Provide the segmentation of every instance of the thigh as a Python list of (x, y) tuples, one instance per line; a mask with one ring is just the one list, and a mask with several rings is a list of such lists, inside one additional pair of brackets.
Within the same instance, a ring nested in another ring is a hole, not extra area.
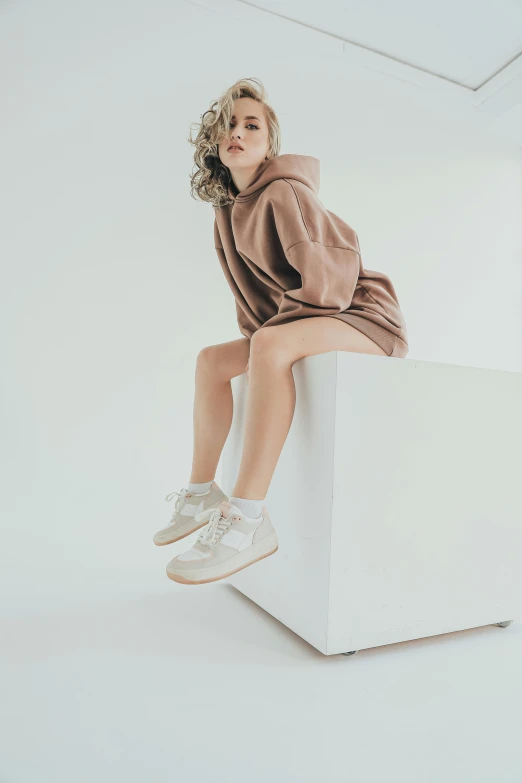
[(315, 317), (304, 317), (295, 321), (261, 329), (254, 333), (252, 341), (264, 331), (265, 335), (260, 337), (275, 344), (278, 354), (282, 354), (285, 361), (292, 363), (304, 357), (336, 350), (347, 351), (387, 356), (386, 352), (371, 339), (351, 325), (336, 318), (321, 316)]
[(223, 343), (209, 345), (201, 350), (198, 356), (198, 363), (202, 366), (212, 371), (216, 376), (222, 380), (228, 380), (245, 372), (249, 358), (250, 350), (250, 341), (246, 336), (235, 340)]

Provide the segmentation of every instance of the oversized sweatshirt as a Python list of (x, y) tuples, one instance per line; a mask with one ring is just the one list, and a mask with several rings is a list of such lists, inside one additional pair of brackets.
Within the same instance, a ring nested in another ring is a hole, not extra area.
[(256, 330), (314, 316), (334, 317), (351, 325), (372, 339), (390, 356), (399, 340), (403, 357), (409, 351), (406, 325), (393, 284), (387, 274), (363, 268), (357, 233), (345, 221), (324, 207), (318, 196), (320, 177), (320, 160), (312, 156), (285, 154), (265, 161), (260, 165), (247, 187), (240, 192), (231, 184), (228, 191), (234, 203), (215, 208), (214, 232), (215, 246), (222, 268), (235, 299), (237, 320), (240, 332), (250, 339)]

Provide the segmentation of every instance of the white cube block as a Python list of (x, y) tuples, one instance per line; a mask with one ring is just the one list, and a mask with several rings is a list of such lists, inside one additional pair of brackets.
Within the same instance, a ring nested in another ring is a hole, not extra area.
[[(338, 351), (300, 359), (293, 367), (297, 399), (294, 417), (265, 501), (279, 539), (278, 552), (230, 576), (228, 582), (324, 654), (348, 652), (510, 620), (522, 616), (522, 495), (520, 491), (522, 439), (522, 373)], [(248, 383), (246, 373), (233, 379), (234, 417), (222, 459), (222, 489), (230, 494), (236, 479), (242, 450)]]

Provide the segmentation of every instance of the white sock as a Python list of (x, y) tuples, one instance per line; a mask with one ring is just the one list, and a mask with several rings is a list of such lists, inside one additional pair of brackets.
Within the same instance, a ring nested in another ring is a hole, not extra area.
[(203, 483), (188, 483), (187, 488), (189, 492), (197, 493), (198, 494), (206, 492), (211, 488), (213, 481)]
[(258, 519), (261, 515), (265, 499), (257, 500), (248, 499), (232, 496), (231, 496), (228, 501), (237, 507), (243, 515), (251, 519)]

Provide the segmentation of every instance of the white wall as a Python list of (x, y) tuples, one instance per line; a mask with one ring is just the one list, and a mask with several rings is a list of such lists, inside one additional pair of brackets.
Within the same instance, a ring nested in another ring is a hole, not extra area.
[(154, 567), (164, 590), (164, 565), (174, 553), (152, 546), (152, 532), (167, 523), (171, 510), (163, 496), (187, 483), (191, 464), (193, 377), (197, 352), (205, 345), (239, 338), (234, 303), (213, 249), (213, 208), (191, 199), (188, 189), (193, 150), (186, 140), (191, 126), (233, 80), (253, 75), (262, 79), (282, 123), (282, 153), (308, 154), (321, 158), (321, 201), (358, 230), (365, 267), (388, 273), (396, 288), (409, 330), (410, 358), (521, 371), (522, 359), (521, 149), (481, 131), (479, 119), (441, 110), (407, 83), (347, 63), (327, 39), (302, 26), (259, 14), (250, 25), (225, 13), (184, 2), (32, 2), (3, 4), (0, 14), (2, 220), (3, 430), (2, 554), (13, 589), (29, 592), (37, 578), (39, 595), (79, 579), (98, 586), (112, 568), (127, 590), (126, 577)]

